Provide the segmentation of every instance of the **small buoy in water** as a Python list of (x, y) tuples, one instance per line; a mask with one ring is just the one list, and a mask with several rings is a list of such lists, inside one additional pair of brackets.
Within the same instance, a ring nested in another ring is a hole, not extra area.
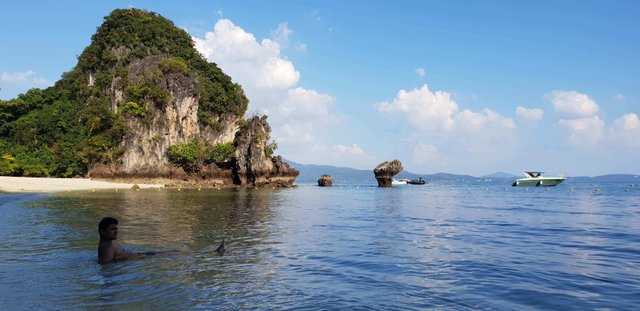
[(575, 190), (572, 188), (569, 190), (572, 192)]
[(528, 191), (528, 188), (525, 188), (525, 191)]
[(507, 191), (509, 189), (505, 187), (504, 190)]
[(629, 192), (629, 189), (625, 189), (625, 192)]
[(598, 192), (601, 190), (598, 188), (597, 188), (593, 191)]
[(217, 190), (221, 190), (220, 186), (219, 188), (218, 186)]
[(201, 191), (201, 188), (199, 186), (198, 191)]
[(181, 191), (181, 188), (178, 188), (177, 191)]

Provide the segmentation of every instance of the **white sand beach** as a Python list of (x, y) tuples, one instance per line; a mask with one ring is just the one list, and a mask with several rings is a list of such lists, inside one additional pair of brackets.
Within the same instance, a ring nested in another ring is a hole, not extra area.
[[(122, 183), (101, 181), (79, 178), (44, 178), (22, 177), (14, 177), (0, 176), (0, 191), (9, 192), (58, 192), (65, 191), (88, 190), (115, 189), (130, 189), (135, 183)], [(141, 189), (150, 188), (163, 188), (164, 184), (137, 184)]]

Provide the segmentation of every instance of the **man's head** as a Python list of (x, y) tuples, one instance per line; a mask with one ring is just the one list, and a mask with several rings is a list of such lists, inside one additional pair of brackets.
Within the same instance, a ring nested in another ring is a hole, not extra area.
[(100, 221), (99, 226), (99, 233), (101, 238), (109, 239), (111, 240), (115, 240), (117, 239), (118, 229), (118, 220), (114, 218), (110, 217), (105, 217)]

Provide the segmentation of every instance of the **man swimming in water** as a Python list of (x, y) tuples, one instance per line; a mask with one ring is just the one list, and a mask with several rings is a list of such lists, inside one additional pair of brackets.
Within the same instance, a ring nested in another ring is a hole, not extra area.
[[(163, 253), (175, 253), (179, 251), (152, 252), (138, 253), (134, 253), (127, 251), (121, 246), (113, 242), (113, 241), (117, 239), (118, 231), (118, 220), (111, 217), (104, 217), (99, 223), (99, 232), (100, 238), (98, 248), (98, 264), (105, 264), (147, 257)], [(225, 244), (224, 238), (219, 247), (215, 251), (221, 256), (225, 251)]]
[(99, 224), (99, 232), (100, 238), (98, 248), (98, 263), (103, 264), (124, 261), (132, 259), (144, 257), (144, 254), (133, 253), (127, 251), (121, 246), (113, 242), (117, 239), (118, 231), (118, 220), (111, 217), (104, 217)]

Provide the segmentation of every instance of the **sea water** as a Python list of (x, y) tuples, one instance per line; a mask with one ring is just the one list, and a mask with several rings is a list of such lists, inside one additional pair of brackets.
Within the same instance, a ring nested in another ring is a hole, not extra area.
[[(386, 310), (400, 309), (493, 310), (636, 310), (640, 304), (640, 185), (623, 184), (564, 184), (548, 188), (510, 187), (507, 183), (481, 182), (472, 184), (432, 183), (423, 186), (403, 185), (387, 189), (368, 184), (340, 184), (325, 188), (307, 184), (285, 189), (184, 190), (172, 189), (131, 191), (84, 191), (53, 194), (0, 194), (0, 310), (91, 309), (132, 310), (265, 309), (363, 309)], [(104, 215), (119, 218), (119, 242), (132, 251), (180, 250), (180, 253), (103, 266), (96, 264), (97, 224)], [(223, 238), (227, 244), (227, 252), (220, 257), (214, 250)]]

